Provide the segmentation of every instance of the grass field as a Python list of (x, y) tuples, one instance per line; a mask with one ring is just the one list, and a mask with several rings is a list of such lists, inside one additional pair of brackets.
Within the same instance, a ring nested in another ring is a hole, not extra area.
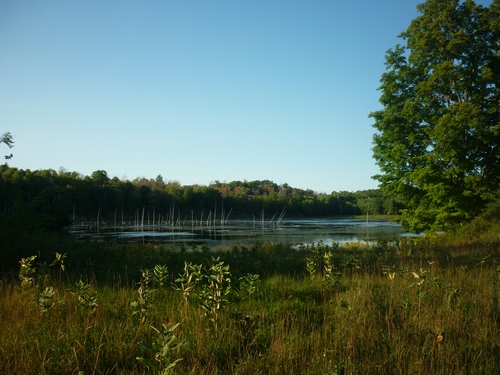
[(500, 281), (499, 277), (500, 249), (498, 231), (480, 239), (465, 231), (456, 237), (439, 236), (363, 245), (327, 246), (322, 244), (297, 250), (285, 245), (258, 243), (251, 247), (238, 246), (222, 251), (192, 248), (182, 252), (151, 246), (90, 246), (87, 253), (71, 252), (56, 259), (24, 258), (19, 274), (6, 275), (0, 285), (0, 374), (383, 374), (500, 374)]

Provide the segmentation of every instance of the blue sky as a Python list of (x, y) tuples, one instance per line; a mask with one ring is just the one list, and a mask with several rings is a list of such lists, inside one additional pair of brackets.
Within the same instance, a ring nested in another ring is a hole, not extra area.
[[(10, 130), (16, 145), (11, 152), (2, 144), (0, 154), (14, 153), (9, 166), (25, 169), (64, 169), (89, 175), (96, 170), (106, 170), (109, 176), (132, 180), (137, 177), (154, 178), (160, 173), (166, 181), (175, 180), (184, 185), (207, 185), (213, 181), (268, 180), (318, 192), (353, 191), (376, 188), (378, 183), (370, 178), (378, 172), (371, 152), (374, 129), (367, 114), (380, 108), (378, 86), (383, 71), (385, 52), (401, 41), (397, 37), (417, 15), (416, 6), (422, 0), (280, 1), (269, 0), (227, 1), (0, 1), (0, 135)], [(492, 1), (479, 1), (487, 7)]]

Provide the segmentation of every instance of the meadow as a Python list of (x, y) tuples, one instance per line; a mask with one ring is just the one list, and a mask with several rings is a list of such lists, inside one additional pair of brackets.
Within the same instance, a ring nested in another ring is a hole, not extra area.
[(19, 259), (19, 271), (5, 275), (0, 285), (0, 374), (386, 374), (500, 374), (500, 267), (499, 230), (491, 230), (479, 237), (473, 226), (459, 234), (374, 242), (370, 245), (357, 243), (325, 245), (321, 243), (296, 249), (290, 245), (258, 242), (250, 246), (236, 245), (229, 248), (212, 248), (197, 246), (175, 250), (156, 245), (80, 244), (78, 248)]

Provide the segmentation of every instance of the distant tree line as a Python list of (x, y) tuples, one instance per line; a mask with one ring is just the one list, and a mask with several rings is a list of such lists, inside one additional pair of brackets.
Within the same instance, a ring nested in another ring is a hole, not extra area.
[(217, 181), (207, 186), (194, 185), (184, 186), (174, 180), (166, 182), (160, 174), (154, 179), (139, 178), (124, 181), (117, 178), (110, 178), (105, 170), (94, 171), (90, 176), (84, 176), (75, 172), (48, 170), (23, 170), (2, 165), (0, 169), (0, 198), (2, 215), (25, 213), (29, 212), (46, 215), (52, 218), (50, 226), (59, 227), (70, 224), (72, 220), (95, 220), (98, 214), (104, 220), (110, 220), (114, 217), (121, 221), (122, 217), (131, 220), (144, 211), (159, 217), (172, 213), (177, 217), (190, 219), (194, 215), (199, 218), (217, 210), (218, 216), (223, 212), (232, 218), (244, 218), (259, 217), (264, 209), (266, 217), (285, 212), (285, 216), (296, 216), (313, 217), (341, 215), (379, 214), (397, 214), (403, 205), (378, 190), (370, 190), (354, 192), (333, 192), (329, 194), (294, 188), (286, 184), (280, 185), (268, 180), (221, 182)]

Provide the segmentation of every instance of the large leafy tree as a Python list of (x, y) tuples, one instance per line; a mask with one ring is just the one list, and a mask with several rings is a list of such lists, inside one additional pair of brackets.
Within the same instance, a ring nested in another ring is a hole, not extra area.
[(383, 109), (370, 114), (378, 131), (374, 136), (374, 156), (382, 173), (373, 177), (380, 181), (381, 187), (404, 202), (408, 208), (402, 212), (403, 223), (415, 232), (440, 228), (468, 221), (479, 213), (498, 191), (500, 177), (500, 0), (496, 0), (487, 8), (468, 0), (463, 2), (456, 0), (428, 0), (417, 7), (420, 14), (400, 36), (405, 43), (387, 52), (386, 59), (387, 70), (381, 77), (381, 102)]

